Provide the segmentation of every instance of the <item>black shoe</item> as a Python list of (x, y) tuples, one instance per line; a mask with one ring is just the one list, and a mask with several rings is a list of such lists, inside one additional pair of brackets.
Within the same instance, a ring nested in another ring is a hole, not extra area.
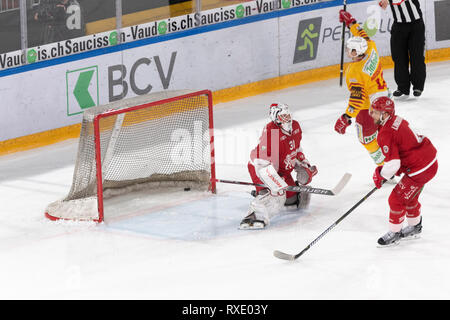
[(422, 92), (422, 90), (415, 89), (413, 90), (413, 94), (416, 98), (417, 97), (421, 96)]
[(396, 97), (409, 96), (409, 93), (405, 93), (400, 90), (396, 89), (398, 90), (396, 90), (393, 92), (393, 96)]

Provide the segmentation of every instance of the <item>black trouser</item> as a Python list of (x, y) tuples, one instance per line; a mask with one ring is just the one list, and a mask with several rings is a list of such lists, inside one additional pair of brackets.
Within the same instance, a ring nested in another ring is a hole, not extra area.
[[(426, 69), (424, 52), (425, 46), (425, 27), (422, 19), (409, 23), (398, 23), (394, 22), (391, 31), (391, 38), (390, 42), (392, 58), (394, 62), (394, 76), (398, 89), (404, 93), (409, 94), (411, 84), (415, 90), (416, 89), (423, 91), (426, 75)], [(409, 69), (409, 64), (411, 68), (411, 72)]]

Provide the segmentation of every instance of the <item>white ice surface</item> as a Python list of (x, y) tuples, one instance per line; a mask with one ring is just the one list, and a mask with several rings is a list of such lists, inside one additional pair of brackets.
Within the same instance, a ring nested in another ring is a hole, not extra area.
[[(77, 139), (42, 148), (0, 157), (0, 192), (2, 196), (0, 216), (0, 299), (450, 299), (450, 171), (450, 62), (428, 64), (426, 87), (421, 98), (397, 101), (397, 113), (407, 119), (416, 130), (429, 137), (438, 149), (439, 172), (422, 193), (423, 233), (421, 239), (402, 243), (392, 248), (377, 248), (376, 240), (388, 230), (388, 196), (393, 186), (386, 186), (377, 191), (298, 260), (292, 263), (273, 258), (272, 252), (276, 249), (291, 253), (299, 252), (373, 188), (372, 176), (374, 164), (357, 140), (353, 124), (343, 137), (333, 130), (334, 122), (344, 111), (348, 94), (346, 88), (340, 88), (336, 79), (296, 87), (217, 105), (215, 111), (217, 178), (249, 181), (246, 165), (250, 149), (254, 147), (263, 125), (267, 122), (267, 106), (274, 101), (286, 102), (303, 129), (302, 146), (309, 160), (319, 168), (319, 174), (313, 179), (313, 187), (332, 188), (346, 171), (354, 175), (341, 194), (335, 197), (313, 195), (309, 209), (301, 212), (284, 211), (265, 231), (242, 231), (237, 228), (248, 207), (251, 187), (218, 183), (218, 195), (193, 191), (165, 194), (160, 192), (150, 197), (142, 193), (109, 200), (105, 211), (119, 211), (103, 224), (49, 221), (43, 216), (46, 205), (65, 196), (70, 189), (77, 149)], [(391, 69), (384, 73), (391, 89), (396, 89)]]

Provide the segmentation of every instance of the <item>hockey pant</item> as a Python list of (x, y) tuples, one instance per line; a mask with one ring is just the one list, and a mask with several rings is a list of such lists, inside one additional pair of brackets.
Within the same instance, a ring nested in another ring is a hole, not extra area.
[(423, 172), (419, 174), (412, 176), (405, 174), (392, 191), (389, 197), (389, 204), (390, 208), (389, 219), (391, 231), (398, 232), (401, 230), (402, 224), (406, 216), (409, 225), (415, 225), (420, 221), (421, 205), (419, 201), (419, 197), (425, 184), (429, 181), (436, 175), (438, 167), (437, 160), (433, 165)]
[(373, 118), (369, 114), (368, 110), (361, 110), (356, 117), (355, 124), (359, 141), (364, 146), (375, 163), (375, 164), (379, 166), (384, 164), (384, 156), (377, 142), (378, 126), (374, 122)]

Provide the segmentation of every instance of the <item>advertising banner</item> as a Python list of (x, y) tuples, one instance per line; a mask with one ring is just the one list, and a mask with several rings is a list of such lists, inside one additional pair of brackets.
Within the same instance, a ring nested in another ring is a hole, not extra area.
[(427, 1), (425, 5), (426, 7), (425, 15), (427, 40), (426, 43), (427, 49), (431, 49), (446, 48), (450, 47), (450, 0), (441, 0), (437, 1)]
[(155, 44), (70, 62), (0, 78), (2, 116), (0, 120), (0, 125), (8, 130), (0, 130), (0, 141), (74, 124), (80, 123), (83, 111), (90, 107), (140, 95), (167, 90), (191, 89), (196, 90), (207, 88), (213, 91), (242, 84), (279, 76), (278, 58), (277, 19), (272, 19), (263, 22), (222, 29), (212, 32), (199, 34)]
[[(292, 73), (340, 63), (342, 36), (342, 23), (339, 22), (338, 13), (338, 8), (332, 8), (301, 13), (296, 15), (285, 16), (280, 18), (280, 74), (288, 74)], [(364, 28), (372, 40), (376, 42), (379, 53), (382, 56), (390, 55), (390, 31), (393, 21), (389, 12), (384, 11), (374, 2), (369, 4), (365, 2), (361, 3), (353, 4), (347, 8), (355, 18), (360, 25)], [(350, 32), (348, 28), (345, 28), (345, 39), (350, 38)], [(344, 62), (348, 62), (347, 57)]]
[[(123, 28), (70, 39), (62, 41), (49, 43), (47, 41), (40, 45), (27, 49), (25, 53), (20, 50), (1, 54), (0, 57), (0, 70), (24, 65), (90, 51), (136, 41), (193, 29), (203, 26), (238, 20), (249, 17), (296, 8), (307, 7), (316, 4), (331, 2), (333, 0), (255, 0), (219, 8), (169, 18), (133, 26)], [(80, 9), (78, 9), (69, 14), (69, 18), (67, 24), (76, 22), (81, 25)]]
[[(340, 1), (316, 2), (321, 5), (306, 6), (314, 0), (273, 1), (257, 0), (237, 5), (145, 24), (93, 35), (41, 46), (27, 50), (26, 56), (20, 51), (0, 55), (0, 67), (5, 69), (0, 72), (0, 87), (2, 116), (0, 120), (0, 142), (11, 139), (80, 123), (82, 112), (93, 106), (145, 94), (167, 90), (191, 89), (196, 90), (208, 89), (215, 91), (235, 87), (302, 71), (315, 69), (340, 63), (342, 27), (337, 15), (342, 6)], [(349, 4), (347, 8), (376, 43), (381, 57), (390, 55), (390, 30), (393, 22), (390, 10), (381, 10), (376, 1), (359, 1)], [(422, 2), (427, 35), (426, 50), (450, 47), (448, 17), (450, 0), (437, 0)], [(162, 33), (175, 35), (161, 38)], [(346, 29), (346, 39), (350, 35)], [(25, 63), (22, 67), (13, 67)]]

